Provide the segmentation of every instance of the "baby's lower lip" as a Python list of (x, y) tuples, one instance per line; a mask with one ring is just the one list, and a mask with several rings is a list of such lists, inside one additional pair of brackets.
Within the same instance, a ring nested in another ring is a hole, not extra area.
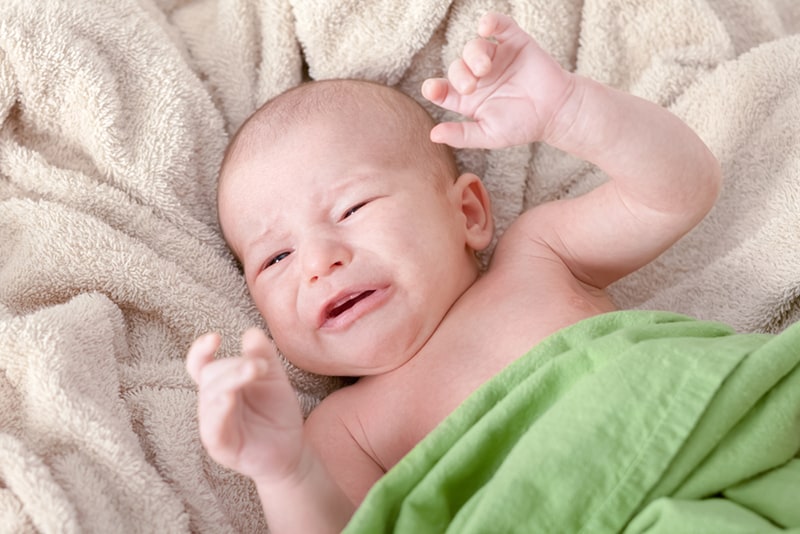
[(321, 324), (320, 328), (330, 331), (346, 329), (361, 318), (379, 307), (386, 301), (389, 295), (388, 288), (377, 288), (377, 289), (365, 291), (354, 297), (352, 305), (347, 306), (341, 311), (334, 315), (329, 313), (328, 317)]

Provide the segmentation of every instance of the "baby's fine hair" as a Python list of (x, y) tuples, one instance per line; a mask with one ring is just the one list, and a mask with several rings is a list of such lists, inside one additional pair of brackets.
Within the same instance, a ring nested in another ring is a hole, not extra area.
[(429, 113), (415, 100), (399, 90), (380, 84), (363, 80), (347, 79), (334, 79), (303, 83), (269, 100), (245, 121), (230, 142), (220, 167), (220, 180), (224, 179), (225, 170), (228, 163), (258, 146), (295, 126), (300, 125), (318, 116), (332, 113), (348, 115), (355, 113), (373, 115), (382, 127), (394, 129), (399, 135), (402, 145), (397, 148), (415, 158), (422, 154), (425, 160), (431, 163), (434, 173), (444, 179), (454, 180), (459, 174), (452, 151), (448, 146), (430, 142), (429, 133), (435, 122)]

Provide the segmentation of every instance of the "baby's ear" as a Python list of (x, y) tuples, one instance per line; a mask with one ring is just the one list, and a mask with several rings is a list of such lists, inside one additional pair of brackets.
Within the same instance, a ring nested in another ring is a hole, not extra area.
[(490, 198), (487, 191), (479, 177), (470, 173), (464, 173), (457, 179), (455, 186), (460, 194), (461, 203), (460, 205), (461, 211), (464, 216), (466, 244), (475, 251), (480, 251), (487, 247), (491, 241), (494, 229)]

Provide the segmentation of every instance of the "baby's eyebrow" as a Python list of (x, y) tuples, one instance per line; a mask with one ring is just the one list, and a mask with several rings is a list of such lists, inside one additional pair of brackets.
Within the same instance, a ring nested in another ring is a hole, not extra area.
[(265, 226), (264, 230), (260, 232), (252, 239), (246, 242), (242, 252), (245, 258), (251, 255), (256, 251), (264, 247), (264, 245), (277, 239), (278, 239), (279, 235), (275, 230), (274, 224), (270, 224)]

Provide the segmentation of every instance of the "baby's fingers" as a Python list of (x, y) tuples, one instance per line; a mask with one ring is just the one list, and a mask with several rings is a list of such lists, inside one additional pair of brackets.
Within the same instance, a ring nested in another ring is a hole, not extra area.
[(260, 329), (255, 327), (251, 327), (244, 332), (242, 338), (242, 350), (245, 357), (267, 359), (274, 357), (274, 349), (264, 332)]
[(462, 122), (446, 122), (438, 124), (431, 130), (430, 137), (433, 142), (446, 144), (456, 148), (493, 148), (491, 141), (478, 123), (467, 121)]
[(421, 92), (424, 97), (433, 103), (445, 109), (459, 113), (464, 114), (462, 110), (462, 96), (450, 83), (447, 79), (441, 78), (432, 78), (426, 80), (421, 87)]
[(423, 97), (435, 104), (444, 107), (444, 104), (448, 97), (449, 89), (450, 91), (448, 80), (441, 78), (429, 78), (422, 83), (421, 90)]
[(200, 375), (203, 368), (214, 360), (214, 354), (219, 347), (221, 341), (219, 335), (213, 333), (202, 336), (196, 339), (191, 346), (187, 354), (186, 363), (186, 369), (196, 384), (200, 382)]
[(521, 30), (514, 20), (510, 16), (503, 14), (490, 12), (484, 15), (480, 20), (478, 26), (478, 33), (481, 37), (488, 38), (492, 37), (501, 43), (512, 37)]
[(217, 361), (203, 369), (200, 377), (198, 409), (201, 440), (219, 463), (226, 463), (225, 454), (232, 450), (237, 450), (241, 440), (239, 423), (241, 418), (242, 400), (240, 390), (266, 372), (266, 362), (255, 361), (244, 358), (231, 358)]
[(462, 55), (463, 63), (474, 78), (480, 78), (490, 73), (492, 65), (492, 60), (497, 45), (483, 38), (470, 40), (465, 46)]
[(452, 87), (462, 95), (466, 95), (470, 94), (474, 91), (477, 84), (477, 78), (466, 63), (463, 58), (459, 58), (451, 63), (448, 69), (447, 77)]
[(200, 403), (227, 403), (227, 399), (232, 399), (242, 388), (265, 374), (267, 369), (267, 363), (261, 360), (239, 357), (234, 357), (213, 362), (213, 364), (206, 367), (201, 371), (199, 383)]
[(493, 57), (496, 45), (486, 39), (478, 38), (470, 41), (466, 44), (462, 53), (462, 57), (452, 62), (448, 69), (448, 79), (451, 85), (462, 95), (468, 95), (473, 93), (476, 87), (478, 79), (489, 74), (491, 70)]

